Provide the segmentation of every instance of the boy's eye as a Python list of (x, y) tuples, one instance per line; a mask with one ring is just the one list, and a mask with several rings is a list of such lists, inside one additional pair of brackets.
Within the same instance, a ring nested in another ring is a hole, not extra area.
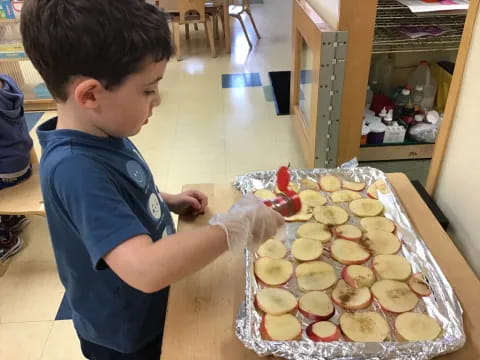
[(151, 90), (147, 90), (143, 92), (147, 95), (154, 95), (155, 93), (156, 92)]

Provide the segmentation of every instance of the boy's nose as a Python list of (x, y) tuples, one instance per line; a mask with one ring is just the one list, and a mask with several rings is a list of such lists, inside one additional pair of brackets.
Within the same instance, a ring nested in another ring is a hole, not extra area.
[(152, 107), (156, 107), (160, 105), (161, 103), (161, 98), (159, 94), (157, 93), (153, 100), (152, 105)]

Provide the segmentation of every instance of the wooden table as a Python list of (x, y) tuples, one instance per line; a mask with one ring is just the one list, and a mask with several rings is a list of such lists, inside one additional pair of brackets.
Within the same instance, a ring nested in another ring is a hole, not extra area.
[[(224, 28), (223, 28), (225, 40), (225, 51), (227, 54), (231, 52), (231, 29), (229, 11), (229, 7), (231, 0), (205, 0), (205, 3), (221, 3), (223, 6)], [(173, 13), (178, 12), (177, 0), (155, 0), (156, 4), (166, 12), (169, 13)]]
[[(171, 286), (163, 343), (162, 360), (176, 360), (180, 359), (199, 360), (248, 360), (261, 359), (253, 351), (247, 350), (234, 334), (234, 319), (240, 303), (243, 299), (244, 279), (243, 260), (226, 253), (201, 271), (176, 283)], [(446, 360), (480, 360), (480, 308), (479, 304), (480, 282), (457, 249), (404, 174), (388, 174), (389, 179), (399, 196), (414, 225), (427, 244), (454, 289), (464, 309), (464, 326), (468, 341), (462, 349), (454, 353), (439, 358)], [(209, 184), (190, 186), (204, 192), (209, 196), (211, 213), (221, 212), (227, 209), (240, 195), (228, 185), (217, 185)], [(189, 230), (208, 223), (209, 214), (192, 223), (180, 221), (179, 231)]]

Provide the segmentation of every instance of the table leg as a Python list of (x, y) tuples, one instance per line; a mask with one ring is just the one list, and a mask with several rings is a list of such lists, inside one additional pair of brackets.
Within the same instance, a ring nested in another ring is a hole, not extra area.
[(230, 0), (224, 0), (223, 3), (223, 10), (224, 24), (225, 44), (225, 52), (227, 53), (231, 53), (231, 34), (230, 21), (229, 10)]

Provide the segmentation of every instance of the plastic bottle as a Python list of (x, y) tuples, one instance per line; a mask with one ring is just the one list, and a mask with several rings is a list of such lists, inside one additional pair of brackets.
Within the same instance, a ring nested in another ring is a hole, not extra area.
[(414, 118), (415, 124), (422, 123), (423, 123), (425, 119), (425, 115), (423, 114), (416, 114)]
[(387, 116), (388, 112), (387, 114), (387, 111), (385, 107), (383, 107), (381, 111), (378, 116), (379, 116), (382, 121), (383, 123), (384, 121), (384, 120)]
[(388, 126), (391, 126), (393, 123), (393, 110), (389, 110), (389, 111), (383, 120), (383, 123)]
[(401, 122), (405, 106), (408, 104), (411, 99), (411, 93), (410, 89), (404, 88), (399, 95), (396, 100), (393, 113), (393, 120), (399, 122)]
[(411, 74), (409, 78), (409, 84), (412, 88), (416, 88), (418, 86), (422, 86), (424, 94), (423, 95), (422, 108), (430, 111), (433, 107), (435, 99), (437, 89), (437, 85), (434, 79), (429, 65), (427, 61), (421, 61), (417, 67)]
[(367, 89), (366, 104), (366, 108), (369, 109), (370, 109), (372, 102), (374, 94), (372, 90), (369, 85), (367, 85)]
[(391, 80), (393, 68), (393, 64), (391, 59), (389, 55), (385, 55), (376, 58), (372, 63), (370, 71), (370, 76), (369, 80), (372, 90), (376, 94), (382, 94), (387, 96), (391, 96)]
[(417, 85), (414, 92), (412, 97), (415, 110), (416, 113), (422, 113), (424, 112), (423, 108), (424, 94), (424, 90), (422, 85)]
[(411, 98), (410, 98), (407, 104), (403, 109), (402, 122), (408, 127), (414, 124), (415, 118), (415, 109)]
[(369, 144), (373, 144), (378, 145), (383, 143), (384, 135), (385, 137), (385, 132), (387, 128), (388, 127), (381, 123), (377, 123), (369, 125), (369, 130), (370, 130), (367, 136), (367, 143)]

